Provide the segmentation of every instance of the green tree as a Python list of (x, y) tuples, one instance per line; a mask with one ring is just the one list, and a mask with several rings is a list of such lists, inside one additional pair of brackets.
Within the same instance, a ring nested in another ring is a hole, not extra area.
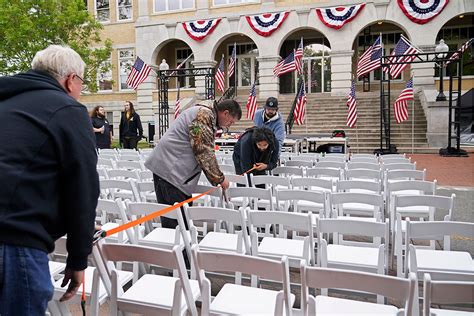
[(109, 60), (112, 48), (112, 43), (109, 39), (103, 40), (100, 37), (101, 24), (92, 16), (88, 13), (84, 0), (0, 0), (0, 75), (7, 75), (28, 70), (35, 53), (51, 44), (65, 44), (76, 50), (80, 54), (87, 66), (84, 76), (89, 91), (97, 91), (97, 69), (106, 70), (110, 67)]

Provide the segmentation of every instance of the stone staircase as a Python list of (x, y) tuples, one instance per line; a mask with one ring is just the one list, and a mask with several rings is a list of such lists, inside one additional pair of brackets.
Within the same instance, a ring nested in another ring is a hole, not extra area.
[[(328, 94), (309, 94), (306, 112), (307, 125), (298, 126), (294, 125), (292, 135), (330, 135), (334, 129), (344, 130), (349, 141), (352, 152), (371, 153), (380, 146), (380, 100), (378, 92), (369, 92), (363, 93), (359, 92), (357, 96), (358, 114), (357, 128), (352, 129), (346, 126), (347, 110), (346, 97), (335, 97)], [(399, 152), (412, 153), (412, 108), (409, 104), (409, 120), (401, 124), (397, 124), (393, 116), (393, 104), (395, 99), (401, 91), (392, 91), (391, 110), (392, 120), (391, 137), (391, 143), (396, 146)], [(428, 147), (426, 136), (427, 125), (425, 115), (419, 100), (415, 95), (415, 113), (413, 123), (413, 142), (414, 152), (423, 153), (434, 151)], [(241, 95), (236, 99), (242, 106), (244, 111), (242, 120), (231, 127), (232, 131), (240, 131), (253, 125), (250, 120), (245, 119), (246, 111), (244, 107), (247, 101), (246, 97)], [(279, 107), (285, 122), (295, 95), (280, 95), (279, 100)], [(258, 100), (258, 107), (263, 106), (265, 100)]]

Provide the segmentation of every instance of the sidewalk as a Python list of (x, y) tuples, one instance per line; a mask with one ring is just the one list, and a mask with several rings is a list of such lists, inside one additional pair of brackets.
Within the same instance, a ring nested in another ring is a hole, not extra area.
[(467, 187), (474, 188), (474, 153), (469, 153), (469, 157), (443, 157), (437, 154), (407, 154), (407, 156), (411, 157), (412, 162), (417, 162), (417, 169), (422, 170), (426, 168), (427, 172), (427, 180), (431, 181), (435, 179), (438, 181), (438, 186)]

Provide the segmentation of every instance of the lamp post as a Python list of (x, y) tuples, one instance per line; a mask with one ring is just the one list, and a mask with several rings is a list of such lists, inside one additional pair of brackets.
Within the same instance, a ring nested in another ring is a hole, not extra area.
[(447, 56), (447, 53), (449, 49), (448, 45), (446, 45), (443, 39), (441, 39), (438, 44), (435, 48), (435, 52), (438, 53), (436, 57), (441, 60), (439, 63), (440, 83), (439, 81), (439, 93), (436, 99), (436, 101), (446, 101), (446, 96), (444, 95), (443, 86), (444, 81), (443, 79), (444, 63), (443, 59)]

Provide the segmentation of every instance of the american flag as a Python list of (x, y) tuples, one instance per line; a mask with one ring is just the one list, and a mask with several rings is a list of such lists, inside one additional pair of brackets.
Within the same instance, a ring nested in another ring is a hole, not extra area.
[(180, 101), (181, 103), (180, 94), (180, 87), (178, 82), (178, 88), (176, 100), (175, 104), (174, 115), (174, 119), (176, 119), (180, 113)]
[(234, 74), (235, 67), (236, 61), (236, 45), (234, 42), (234, 46), (230, 57), (229, 64), (228, 74), (229, 78)]
[(459, 49), (454, 53), (453, 54), (446, 63), (446, 66), (450, 64), (452, 62), (460, 57), (468, 47), (474, 43), (474, 38), (472, 38), (469, 40), (460, 47), (462, 48)]
[(418, 53), (419, 52), (406, 38), (402, 36), (396, 45), (391, 55), (388, 60), (389, 63), (396, 63), (405, 62), (405, 64), (392, 64), (388, 67), (384, 68), (384, 72), (389, 73), (394, 78), (400, 75), (401, 72), (409, 65), (408, 63), (412, 61), (417, 57), (413, 56), (405, 56), (405, 55)]
[(182, 61), (170, 75), (171, 76), (175, 75), (176, 74), (176, 70), (178, 70), (183, 67), (188, 60), (193, 56), (193, 53), (191, 53), (186, 59)]
[(256, 96), (256, 87), (255, 83), (254, 83), (251, 88), (250, 92), (246, 106), (247, 111), (247, 115), (246, 118), (249, 119), (253, 120), (254, 118), (257, 107)]
[(380, 60), (382, 56), (383, 50), (382, 43), (382, 39), (380, 35), (371, 47), (369, 47), (360, 57), (357, 66), (357, 78), (358, 78), (374, 70), (375, 70), (381, 66), (381, 62)]
[(355, 92), (355, 80), (352, 80), (351, 90), (348, 96), (348, 99), (346, 104), (348, 107), (347, 126), (351, 128), (352, 128), (356, 125), (357, 119), (357, 104)]
[(126, 82), (129, 87), (136, 90), (141, 83), (146, 80), (151, 70), (152, 70), (150, 66), (145, 63), (138, 57), (137, 57), (135, 62), (128, 77)]
[(273, 69), (274, 76), (276, 77), (286, 73), (294, 71), (296, 69), (295, 60), (295, 53), (294, 51), (284, 59), (277, 64)]
[(298, 73), (301, 74), (303, 73), (302, 61), (303, 55), (303, 39), (302, 37), (300, 43), (295, 53), (295, 66)]
[(223, 56), (217, 68), (216, 72), (215, 79), (217, 83), (217, 88), (222, 92), (226, 91), (225, 90), (225, 84), (224, 75), (225, 77), (224, 70), (224, 58)]
[(295, 104), (294, 117), (295, 122), (297, 125), (301, 125), (304, 123), (305, 117), (305, 110), (307, 102), (307, 97), (305, 91), (305, 84), (303, 83), (298, 93), (296, 105)]
[(398, 97), (395, 101), (394, 106), (394, 113), (396, 121), (398, 124), (404, 121), (408, 121), (408, 101), (409, 101), (414, 99), (413, 84), (413, 78), (411, 78), (406, 84), (405, 88)]

